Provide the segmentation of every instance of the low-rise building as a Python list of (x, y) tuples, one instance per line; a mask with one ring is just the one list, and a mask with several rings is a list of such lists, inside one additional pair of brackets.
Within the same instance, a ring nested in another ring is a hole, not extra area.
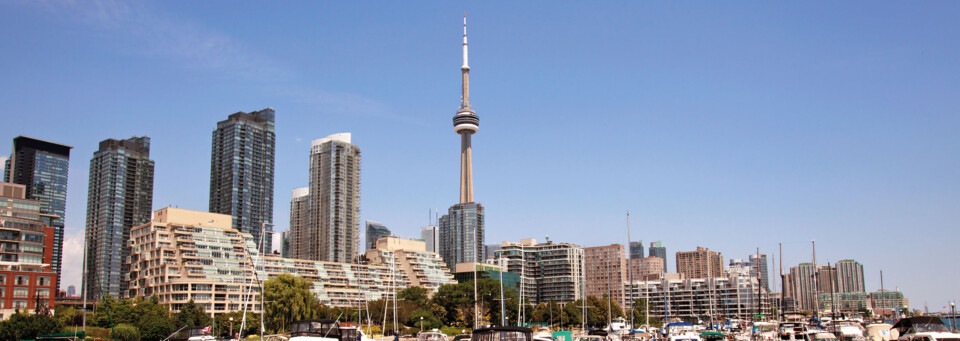
[(272, 255), (262, 257), (252, 236), (232, 228), (231, 216), (169, 207), (155, 211), (152, 222), (135, 227), (131, 231), (131, 247), (129, 283), (129, 297), (156, 297), (173, 311), (177, 311), (191, 299), (212, 315), (241, 310), (245, 304), (248, 311), (259, 312), (259, 283), (283, 273), (295, 274), (313, 282), (312, 290), (320, 303), (335, 306), (355, 305), (364, 300), (392, 298), (395, 292), (410, 285), (402, 271), (396, 271), (386, 266), (338, 263), (284, 258)]
[(373, 249), (366, 251), (366, 255), (371, 265), (378, 265), (392, 268), (403, 273), (404, 277), (410, 286), (417, 286), (436, 291), (440, 286), (454, 283), (454, 278), (445, 266), (443, 261), (438, 254), (426, 251), (426, 246), (424, 241), (406, 239), (389, 236), (380, 238), (376, 242)]
[(26, 186), (0, 182), (0, 314), (2, 319), (6, 319), (16, 311), (33, 313), (39, 303), (43, 308), (53, 310), (55, 303), (57, 274), (52, 268), (54, 240), (54, 229), (51, 222), (57, 217), (40, 213), (40, 201), (26, 199)]
[(630, 300), (649, 299), (650, 316), (662, 319), (666, 317), (696, 317), (705, 320), (711, 316), (715, 318), (748, 317), (758, 313), (771, 314), (771, 304), (766, 290), (759, 287), (759, 281), (755, 278), (736, 276), (724, 277), (681, 279), (667, 279), (655, 281), (636, 281), (626, 287)]

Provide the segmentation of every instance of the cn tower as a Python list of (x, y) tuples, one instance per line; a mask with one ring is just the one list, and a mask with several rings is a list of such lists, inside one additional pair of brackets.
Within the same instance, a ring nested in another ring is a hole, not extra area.
[(473, 194), (472, 159), (471, 136), (479, 130), (479, 118), (471, 107), (469, 99), (469, 81), (468, 48), (466, 28), (466, 17), (464, 14), (463, 25), (463, 63), (461, 67), (462, 77), (462, 101), (461, 105), (453, 119), (454, 131), (461, 136), (461, 163), (460, 186), (460, 203), (474, 203)]
[(448, 269), (455, 269), (457, 264), (466, 263), (479, 263), (484, 261), (484, 209), (482, 205), (474, 201), (473, 188), (471, 136), (479, 130), (479, 118), (471, 107), (469, 99), (469, 80), (468, 51), (466, 29), (466, 18), (464, 14), (463, 55), (463, 63), (461, 67), (462, 77), (462, 100), (461, 105), (453, 119), (454, 131), (461, 136), (461, 154), (460, 195), (459, 202), (448, 209), (448, 213), (439, 219), (439, 252)]

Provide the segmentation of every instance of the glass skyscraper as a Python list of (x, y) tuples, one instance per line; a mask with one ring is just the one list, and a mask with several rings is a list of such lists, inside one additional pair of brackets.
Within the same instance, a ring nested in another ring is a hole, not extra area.
[(366, 221), (366, 231), (365, 235), (366, 239), (366, 250), (375, 249), (377, 239), (384, 237), (391, 236), (391, 231), (387, 227), (380, 223), (371, 221)]
[(154, 175), (154, 161), (149, 159), (150, 137), (133, 137), (125, 140), (108, 139), (101, 142), (90, 163), (86, 225), (87, 277), (85, 281), (87, 297), (96, 300), (103, 295), (119, 298), (127, 294), (128, 284), (124, 277), (130, 270), (126, 260), (130, 253), (129, 242), (131, 228), (151, 222)]
[(666, 248), (663, 246), (661, 241), (657, 241), (655, 242), (651, 242), (649, 249), (649, 256), (659, 257), (659, 258), (663, 259), (663, 268), (664, 270), (668, 269), (668, 264), (666, 256), (667, 256)]
[(629, 259), (637, 259), (644, 258), (644, 253), (643, 240), (639, 241), (630, 241), (629, 246), (629, 254), (630, 252)]
[(269, 253), (272, 249), (272, 239), (270, 233), (273, 229), (272, 221), (273, 205), (275, 150), (275, 113), (273, 109), (269, 108), (249, 113), (238, 112), (231, 115), (225, 120), (219, 122), (212, 135), (211, 164), (209, 205), (209, 212), (231, 215), (233, 219), (233, 228), (245, 233), (250, 233), (259, 244), (262, 228), (268, 234), (263, 238), (264, 250)]
[(455, 269), (457, 263), (475, 262), (479, 263), (483, 262), (484, 232), (484, 207), (480, 204), (471, 202), (453, 205), (448, 209), (448, 214), (441, 217), (439, 223), (440, 254), (448, 268)]
[(21, 136), (13, 139), (13, 153), (8, 161), (7, 182), (26, 185), (26, 198), (40, 201), (40, 214), (47, 214), (56, 216), (51, 223), (54, 230), (52, 268), (57, 274), (57, 286), (60, 282), (61, 271), (64, 222), (68, 177), (69, 154), (72, 147), (52, 142)]

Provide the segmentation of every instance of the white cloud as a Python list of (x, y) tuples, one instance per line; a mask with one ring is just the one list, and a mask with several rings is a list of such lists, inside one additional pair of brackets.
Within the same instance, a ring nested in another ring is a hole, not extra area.
[(83, 270), (84, 229), (80, 228), (68, 228), (65, 229), (62, 253), (61, 276), (61, 281), (60, 288), (65, 290), (70, 285), (75, 285), (79, 289), (81, 285)]

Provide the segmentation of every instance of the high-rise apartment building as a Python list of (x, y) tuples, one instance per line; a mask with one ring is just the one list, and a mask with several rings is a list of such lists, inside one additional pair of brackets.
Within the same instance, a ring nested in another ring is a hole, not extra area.
[(42, 204), (39, 200), (26, 199), (27, 187), (22, 185), (0, 182), (0, 314), (0, 318), (10, 317), (15, 311), (32, 313), (38, 305), (53, 309), (58, 286), (56, 279), (58, 274), (52, 270), (52, 263), (54, 239), (54, 230), (50, 225), (56, 216), (40, 213)]
[(613, 302), (618, 302), (623, 308), (625, 302), (624, 287), (624, 283), (627, 282), (626, 259), (626, 253), (622, 244), (613, 244), (608, 246), (589, 247), (583, 249), (584, 259), (583, 263), (584, 271), (586, 295), (600, 298), (605, 295), (612, 298)]
[(711, 251), (707, 248), (697, 247), (697, 251), (679, 252), (676, 253), (677, 272), (681, 274), (686, 278), (706, 278), (719, 277), (723, 276), (723, 257), (719, 252)]
[(272, 251), (272, 232), (275, 150), (275, 114), (273, 109), (269, 108), (248, 113), (238, 112), (228, 116), (226, 120), (218, 122), (212, 136), (209, 211), (233, 216), (233, 227), (242, 232), (252, 234), (259, 244), (262, 230), (269, 235), (263, 237), (263, 250)]
[(634, 282), (627, 288), (629, 300), (649, 299), (650, 316), (657, 317), (667, 316), (672, 317), (704, 318), (706, 316), (714, 316), (718, 319), (728, 318), (736, 316), (751, 316), (757, 314), (769, 314), (773, 311), (770, 303), (769, 294), (764, 290), (758, 290), (758, 280), (754, 277), (731, 276), (727, 277), (701, 278), (697, 279), (666, 279)]
[(294, 240), (291, 244), (293, 258), (347, 263), (354, 262), (360, 249), (360, 191), (361, 153), (359, 148), (351, 143), (351, 133), (339, 133), (312, 141), (310, 153), (309, 187), (294, 190), (291, 205), (291, 233)]
[(50, 225), (54, 229), (51, 262), (52, 270), (57, 273), (56, 283), (60, 283), (65, 212), (68, 178), (69, 153), (72, 147), (52, 142), (21, 136), (13, 139), (13, 151), (8, 161), (10, 165), (7, 175), (7, 182), (24, 185), (26, 189), (26, 198), (39, 201), (39, 213), (55, 216)]
[(823, 274), (819, 270), (827, 266), (819, 266), (815, 267), (812, 263), (801, 263), (798, 265), (790, 268), (789, 272), (785, 278), (789, 287), (787, 291), (790, 296), (790, 301), (794, 303), (796, 309), (807, 311), (813, 311), (818, 305), (818, 296), (822, 291), (818, 283), (822, 283), (823, 279), (818, 277)]
[(579, 245), (568, 243), (556, 243), (549, 241), (542, 243), (537, 243), (535, 239), (526, 239), (519, 242), (502, 242), (499, 246), (499, 250), (494, 252), (493, 261), (504, 266), (507, 272), (519, 274), (523, 288), (523, 296), (533, 304), (554, 301), (561, 303), (572, 302), (582, 297), (582, 280), (584, 252)]
[(630, 241), (630, 259), (635, 259), (644, 258), (644, 253), (643, 241)]
[(469, 81), (468, 50), (466, 28), (466, 19), (464, 16), (463, 55), (463, 63), (461, 67), (462, 85), (461, 105), (453, 119), (454, 130), (461, 138), (460, 202), (448, 208), (448, 214), (443, 216), (439, 222), (440, 253), (449, 268), (454, 269), (457, 263), (482, 263), (484, 236), (484, 210), (482, 205), (474, 201), (473, 191), (472, 150), (471, 137), (478, 131), (479, 118), (471, 107), (469, 93)]
[(288, 237), (288, 253), (290, 258), (305, 259), (311, 259), (309, 256), (318, 254), (319, 242), (315, 239), (318, 238), (316, 229), (312, 229), (308, 228), (311, 223), (309, 211), (310, 203), (309, 187), (300, 187), (292, 190), (292, 195), (290, 209)]
[(421, 239), (423, 239), (425, 243), (425, 247), (426, 251), (430, 252), (439, 253), (439, 230), (438, 226), (434, 225), (428, 225), (430, 226), (421, 227)]
[(668, 269), (668, 262), (666, 249), (663, 245), (661, 241), (657, 241), (655, 242), (651, 242), (648, 250), (649, 254), (647, 255), (661, 258), (664, 262), (664, 269)]
[(390, 236), (391, 232), (386, 226), (381, 223), (367, 220), (366, 223), (366, 232), (365, 234), (366, 246), (365, 250), (375, 249), (377, 245), (377, 240), (381, 238)]
[(129, 255), (129, 234), (132, 227), (148, 223), (151, 219), (154, 177), (154, 161), (149, 159), (150, 141), (149, 137), (133, 137), (125, 140), (109, 139), (102, 141), (90, 162), (86, 225), (87, 279), (87, 297), (95, 301), (104, 295), (119, 298), (126, 294), (127, 282), (125, 278), (129, 270), (126, 259)]
[(839, 260), (835, 265), (837, 277), (837, 292), (842, 293), (860, 293), (865, 292), (865, 285), (863, 269), (863, 265), (852, 259)]

